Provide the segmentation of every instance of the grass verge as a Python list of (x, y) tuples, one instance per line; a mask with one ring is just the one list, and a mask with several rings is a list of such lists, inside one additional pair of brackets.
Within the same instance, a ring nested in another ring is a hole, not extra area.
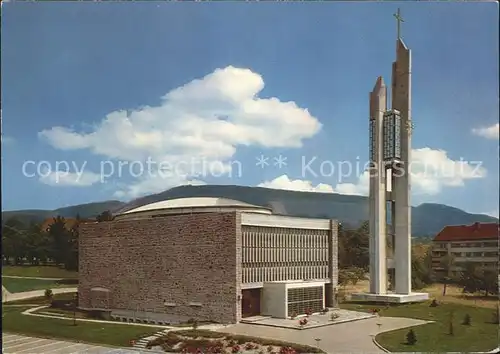
[[(433, 321), (434, 323), (418, 326), (412, 328), (418, 341), (413, 345), (406, 344), (406, 338), (409, 328), (382, 333), (376, 336), (376, 340), (384, 347), (392, 352), (468, 352), (489, 351), (498, 347), (499, 339), (498, 324), (493, 324), (494, 310), (489, 308), (468, 306), (455, 303), (441, 303), (436, 307), (431, 307), (429, 302), (387, 306), (374, 304), (356, 304), (350, 303), (342, 304), (341, 308), (360, 311), (369, 311), (375, 308), (379, 309), (381, 316), (412, 318)], [(471, 325), (462, 324), (466, 315), (471, 317)], [(450, 335), (450, 317), (454, 333)]]
[(78, 322), (75, 327), (72, 321), (60, 319), (46, 318), (24, 315), (21, 313), (29, 307), (4, 307), (3, 311), (2, 332), (16, 333), (39, 337), (62, 339), (114, 346), (125, 347), (130, 345), (132, 340), (137, 340), (143, 337), (151, 335), (161, 330), (161, 328), (137, 326), (131, 325), (101, 323), (85, 322)]

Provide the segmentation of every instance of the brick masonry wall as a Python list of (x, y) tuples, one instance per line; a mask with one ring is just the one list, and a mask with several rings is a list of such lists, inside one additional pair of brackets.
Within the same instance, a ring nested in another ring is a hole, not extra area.
[[(213, 213), (172, 215), (160, 218), (83, 224), (80, 229), (79, 252), (79, 306), (83, 308), (104, 308), (162, 313), (224, 323), (233, 323), (240, 320), (241, 312), (241, 301), (238, 301), (241, 293), (241, 216), (237, 211), (226, 213)], [(95, 287), (108, 289), (108, 293), (90, 290)], [(167, 307), (163, 302), (176, 304), (176, 307)], [(193, 303), (201, 303), (201, 306), (189, 306)]]

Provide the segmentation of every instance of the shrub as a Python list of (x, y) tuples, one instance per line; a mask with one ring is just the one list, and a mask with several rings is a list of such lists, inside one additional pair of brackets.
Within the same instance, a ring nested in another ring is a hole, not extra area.
[(296, 350), (291, 347), (281, 347), (280, 351), (278, 352), (281, 354), (296, 354), (297, 352)]
[(238, 343), (236, 340), (233, 339), (228, 341), (229, 346), (233, 347), (239, 344)]
[(297, 313), (293, 312), (290, 317), (291, 319), (295, 319), (297, 317)]
[(340, 315), (339, 314), (334, 312), (334, 314), (333, 312), (330, 316), (330, 320), (333, 321), (334, 321), (340, 317)]
[(437, 307), (438, 305), (438, 303), (436, 299), (433, 299), (430, 305), (430, 307)]
[(84, 312), (88, 318), (92, 319), (103, 320), (111, 320), (111, 311), (101, 310), (90, 310), (88, 311), (84, 311)]
[(249, 343), (249, 342), (245, 344), (245, 349), (247, 350), (251, 350), (255, 349), (255, 345), (251, 343)]
[(79, 280), (78, 279), (66, 278), (64, 279), (60, 279), (56, 281), (57, 284), (64, 285), (77, 285), (79, 284)]
[(470, 326), (471, 324), (471, 316), (468, 314), (467, 313), (464, 317), (462, 324), (465, 325), (466, 325)]
[(51, 289), (46, 289), (44, 294), (45, 298), (49, 300), (52, 299), (53, 295), (53, 293)]
[(380, 311), (380, 309), (376, 308), (375, 308), (371, 310), (371, 313), (374, 315), (378, 315)]
[(65, 310), (70, 309), (73, 307), (73, 302), (72, 300), (60, 299), (52, 299), (51, 302), (50, 307), (53, 308), (61, 309)]
[(414, 329), (410, 329), (406, 336), (406, 340), (408, 345), (412, 345), (416, 344), (417, 340), (415, 333), (413, 330)]
[(224, 343), (222, 341), (218, 340), (213, 340), (215, 341), (211, 341), (210, 347), (213, 348), (220, 348), (222, 350), (223, 346), (224, 348)]
[(250, 341), (249, 337), (240, 335), (234, 335), (230, 338), (232, 338), (234, 342), (234, 345), (242, 345)]
[(312, 315), (312, 310), (308, 309), (305, 311), (306, 316), (308, 316)]
[(307, 318), (302, 318), (304, 319), (299, 320), (299, 324), (300, 326), (304, 326), (307, 325), (308, 321)]

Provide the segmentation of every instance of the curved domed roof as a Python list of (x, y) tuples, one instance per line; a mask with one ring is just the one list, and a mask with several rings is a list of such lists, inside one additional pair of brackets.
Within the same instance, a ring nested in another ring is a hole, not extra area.
[(259, 210), (262, 212), (266, 211), (270, 213), (271, 211), (267, 208), (235, 200), (223, 198), (207, 197), (190, 197), (186, 198), (181, 198), (165, 200), (148, 204), (125, 211), (120, 215), (125, 215), (133, 213), (150, 212), (155, 210), (176, 209), (208, 208), (235, 208)]

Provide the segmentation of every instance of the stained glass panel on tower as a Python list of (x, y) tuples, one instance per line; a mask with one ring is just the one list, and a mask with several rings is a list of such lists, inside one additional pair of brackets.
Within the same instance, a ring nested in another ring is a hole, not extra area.
[(384, 161), (393, 162), (400, 161), (401, 157), (401, 141), (400, 143), (401, 135), (401, 119), (398, 111), (393, 110), (385, 113), (383, 122), (384, 146), (383, 150), (384, 152), (383, 157)]
[(369, 137), (370, 141), (369, 148), (370, 149), (369, 153), (370, 159), (371, 161), (375, 161), (375, 150), (376, 152), (375, 145), (375, 138), (376, 140), (375, 131), (375, 127), (376, 121), (372, 119), (371, 121), (370, 119), (369, 133)]

